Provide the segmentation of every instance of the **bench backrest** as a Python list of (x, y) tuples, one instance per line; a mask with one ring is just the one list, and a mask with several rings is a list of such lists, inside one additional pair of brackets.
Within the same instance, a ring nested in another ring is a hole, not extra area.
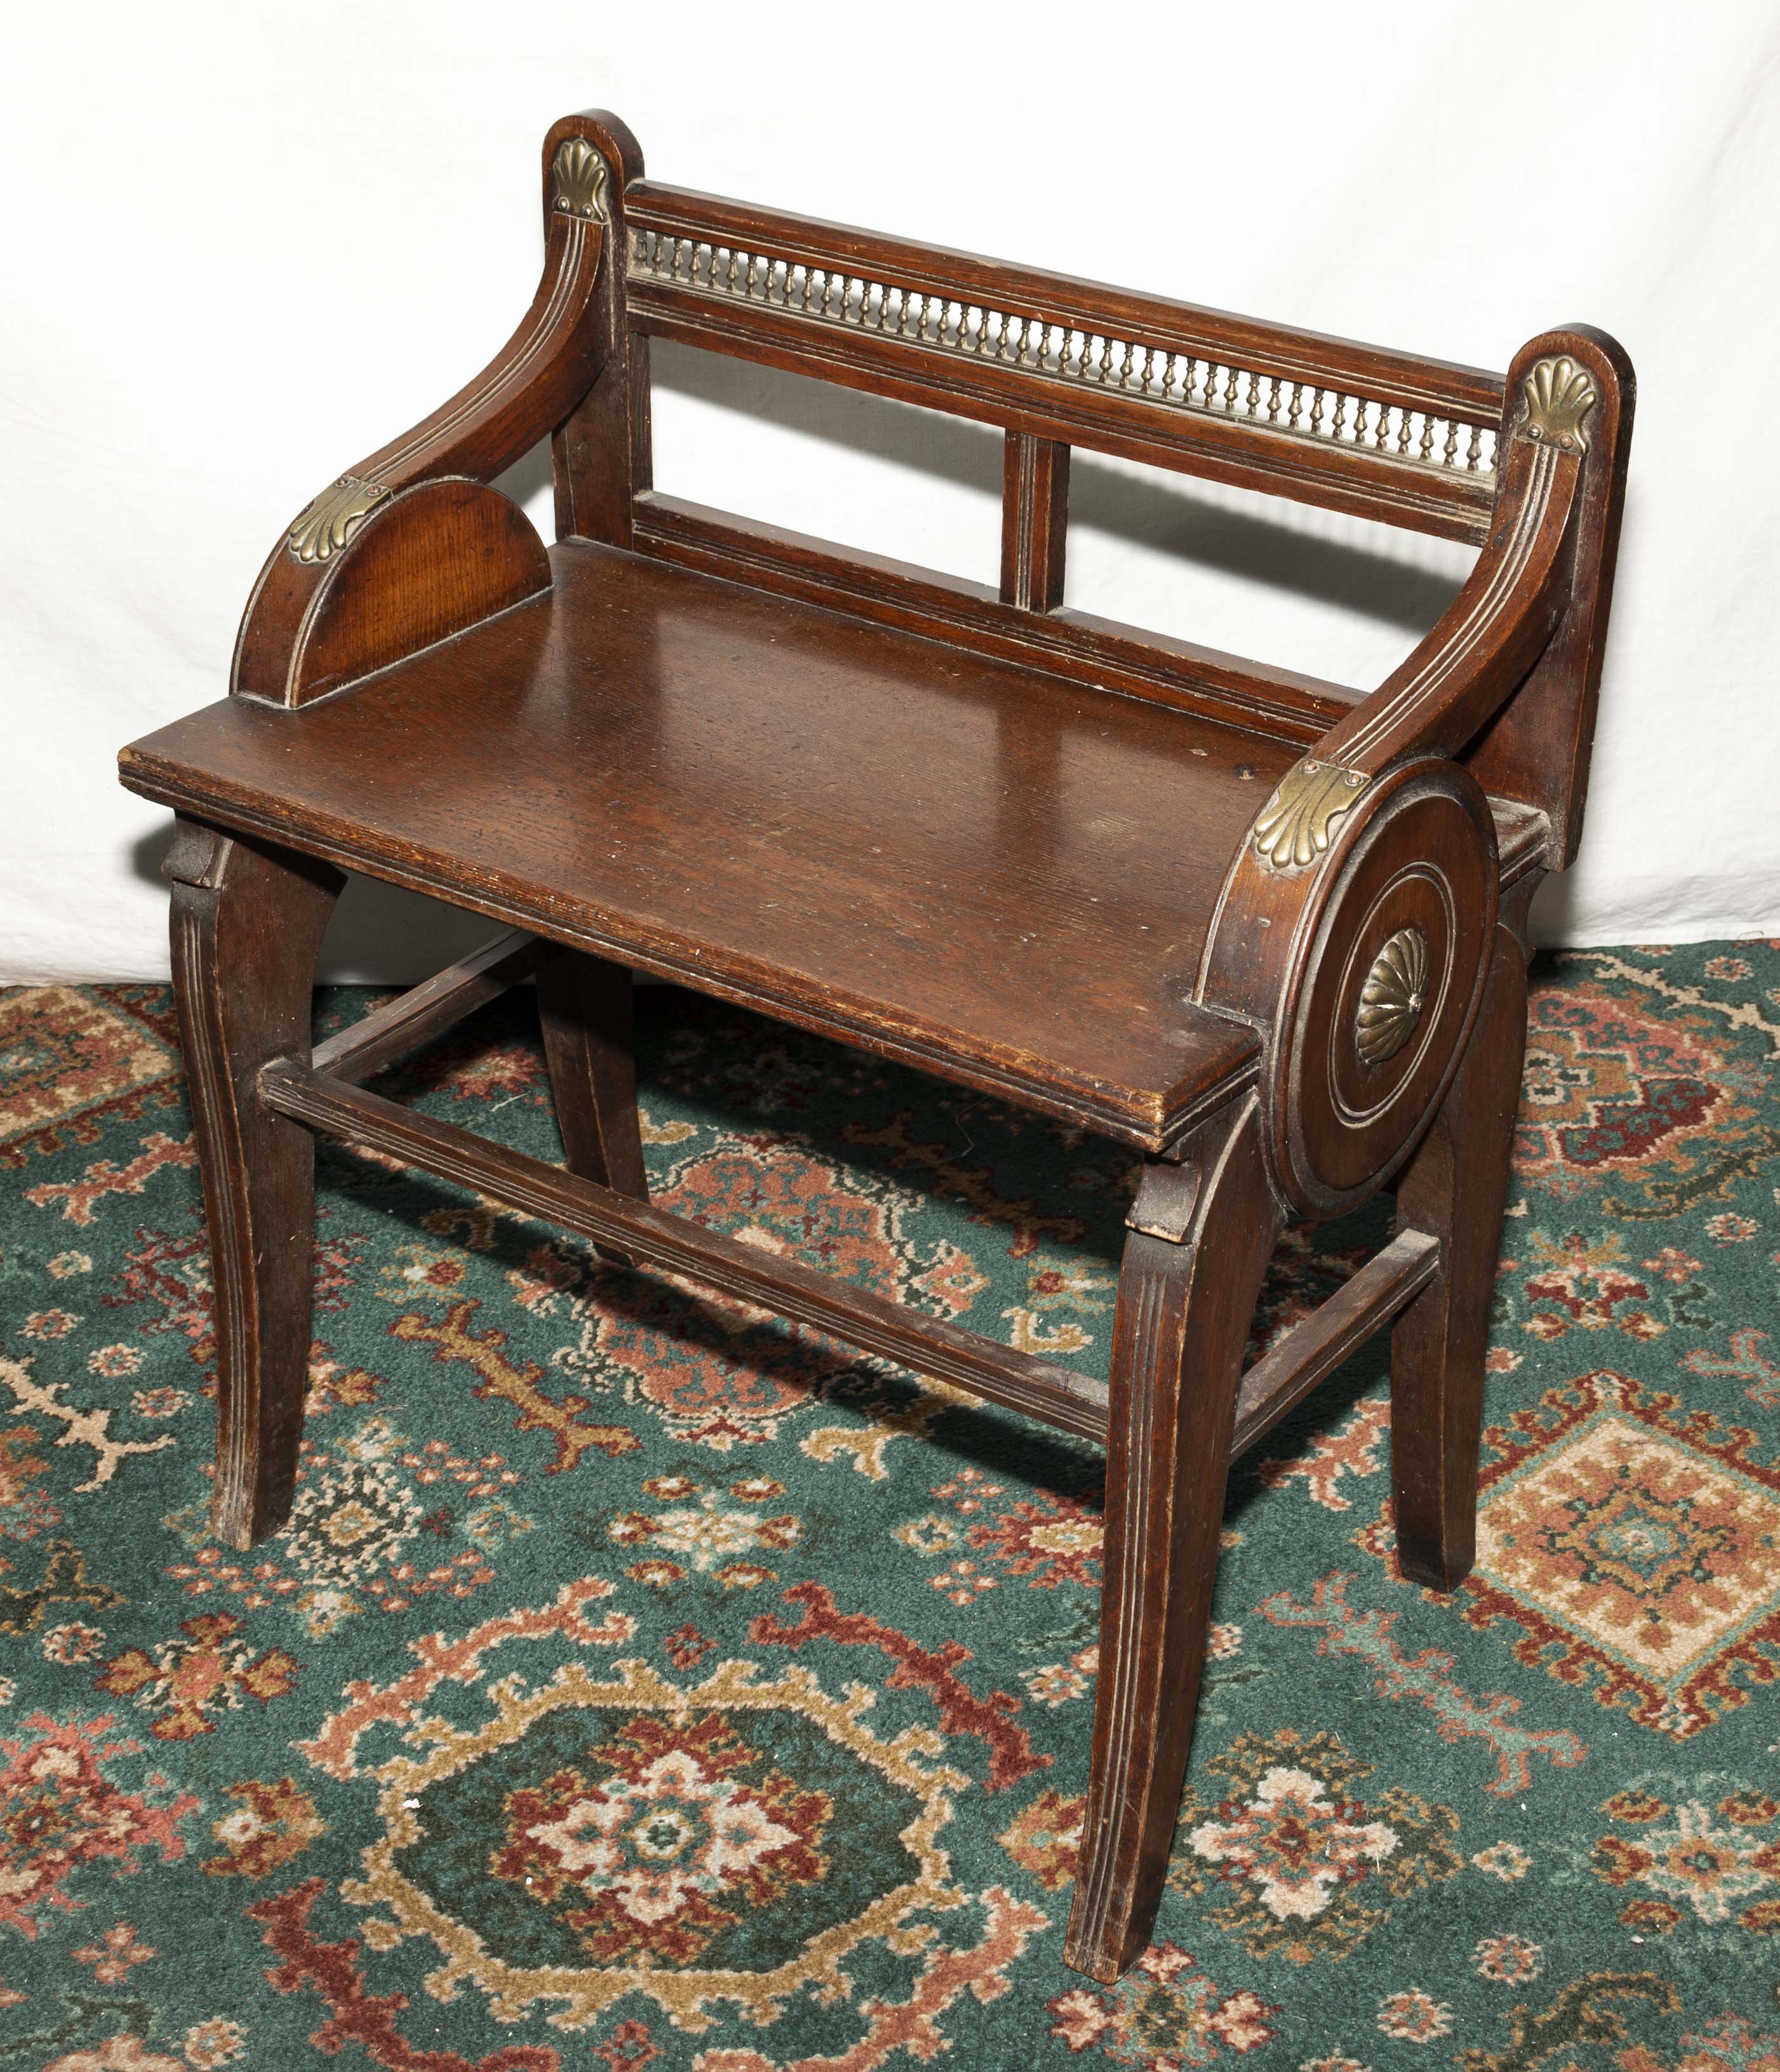
[(1493, 506), (1495, 446), (1504, 392), (1500, 376), (1334, 339), (645, 182), (627, 192), (626, 294), (631, 323), (646, 331), (1059, 441), (1263, 490), (1462, 540), (1482, 541)]
[[(1530, 341), (1506, 376), (648, 181), (634, 138), (609, 116), (568, 117), (546, 139), (546, 175), (564, 138), (585, 138), (609, 164), (606, 359), (601, 376), (555, 441), (559, 532), (641, 550), (1309, 746), (1341, 719), (1364, 692), (1062, 608), (1070, 449), (1079, 446), (1473, 544), (1485, 542), (1498, 511), (1498, 456), (1535, 352), (1576, 351), (1606, 390), (1577, 522), (1571, 606), (1544, 659), (1468, 758), (1486, 783), (1548, 812), (1560, 854), (1573, 851), (1587, 764), (1630, 422), (1630, 370), (1613, 341), (1582, 327)], [(1005, 434), (1002, 569), (999, 590), (706, 509), (652, 491), (650, 462), (648, 341), (658, 336), (999, 426)]]

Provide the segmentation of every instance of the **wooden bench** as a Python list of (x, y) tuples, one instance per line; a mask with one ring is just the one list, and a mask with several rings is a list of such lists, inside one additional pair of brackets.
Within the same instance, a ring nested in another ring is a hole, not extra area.
[[(290, 1506), (310, 1341), (314, 1131), (361, 1144), (580, 1233), (610, 1257), (680, 1271), (1106, 1447), (1105, 1577), (1089, 1795), (1067, 1961), (1110, 1981), (1147, 1940), (1177, 1811), (1196, 1696), (1228, 1465), (1372, 1332), (1391, 1325), (1395, 1519), (1404, 1577), (1450, 1591), (1471, 1564), (1483, 1367), (1524, 1035), (1528, 902), (1577, 849), (1632, 414), (1632, 372), (1612, 339), (1574, 326), (1528, 341), (1503, 377), (659, 185), (614, 117), (584, 113), (557, 123), (543, 146), (546, 265), (532, 309), (498, 360), (440, 411), (325, 487), (274, 546), (244, 616), (229, 697), (125, 750), (122, 781), (181, 816), (172, 855), (174, 961), (215, 1264), (220, 1395), (215, 1530), (240, 1548), (278, 1528)], [(1144, 1154), (1118, 1289), (1110, 1388), (651, 1208), (636, 1120), (630, 987), (637, 970), (666, 977), (1117, 1139)], [(1481, 554), (1449, 611), (1402, 666), (1369, 695), (1062, 609), (1070, 449), (1078, 446), (1476, 545)], [(1001, 584), (995, 591), (659, 496), (650, 489), (649, 352), (658, 336), (1001, 426), (1006, 439)], [(567, 1167), (524, 1157), (363, 1089), (379, 1066), (534, 972)], [(484, 952), (310, 1051), (313, 960), (345, 866), (420, 889), (507, 925)], [(1392, 1183), (1397, 1234), (1333, 1299), (1243, 1374), (1256, 1293), (1284, 1220), (1342, 1212)], [(548, 436), (559, 541), (551, 549), (490, 480)]]

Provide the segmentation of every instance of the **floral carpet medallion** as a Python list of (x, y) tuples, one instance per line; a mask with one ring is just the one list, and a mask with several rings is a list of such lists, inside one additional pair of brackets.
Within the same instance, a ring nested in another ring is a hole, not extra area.
[(1727, 1028), (1721, 1003), (1708, 1002), (1694, 987), (1672, 985), (1660, 972), (1641, 971), (1612, 952), (1584, 952), (1579, 960), (1602, 976), (1536, 997), (1532, 1005), (1517, 1157), (1527, 1185), (1565, 1198), (1604, 1181), (1612, 1184), (1606, 1202), (1614, 1213), (1637, 1217), (1661, 1215), (1722, 1193), (1734, 1176), (1780, 1148), (1780, 1132), (1763, 1104), (1765, 1073)]
[(1221, 1925), (1257, 1957), (1278, 1954), (1303, 1965), (1321, 1955), (1343, 1956), (1389, 1916), (1390, 1903), (1458, 1872), (1462, 1860), (1450, 1844), (1459, 1820), (1449, 1807), (1428, 1804), (1394, 1786), (1372, 1807), (1356, 1789), (1372, 1766), (1352, 1757), (1332, 1733), (1302, 1734), (1288, 1727), (1271, 1736), (1245, 1736), (1204, 1766), (1226, 1782), (1227, 1794), (1203, 1811), (1191, 1790), (1183, 1806), (1183, 1848), (1177, 1848), (1173, 1881), (1192, 1896), (1221, 1898)]
[[(1112, 1986), (1060, 1963), (1082, 1854), (1105, 1561), (1101, 1453), (680, 1277), (639, 1270), (382, 1159), (321, 1145), (307, 1417), (289, 1525), (247, 1552), (210, 1537), (215, 1302), (169, 993), (146, 985), (0, 993), (0, 2072), (1053, 2072), (1249, 2066), (1299, 2072), (1780, 2072), (1780, 944), (1581, 951), (1540, 964), (1488, 1357), (1477, 1565), (1450, 1598), (1403, 1582), (1393, 1556), (1387, 1344), (1369, 1345), (1278, 1425), (1232, 1474), (1193, 1752), (1152, 1943)], [(652, 1198), (752, 1246), (1103, 1378), (1136, 1160), (1127, 1151), (677, 989), (638, 996), (642, 1132)], [(560, 1157), (531, 993), (521, 988), (374, 1083), (385, 1094), (549, 1160)], [(1384, 1200), (1280, 1243), (1249, 1336), (1256, 1355), (1343, 1283), (1389, 1230)], [(321, 1034), (365, 1011), (368, 994), (322, 996)]]
[(1647, 1934), (1670, 1934), (1687, 1919), (1767, 1934), (1780, 1930), (1780, 1799), (1723, 1775), (1685, 1778), (1662, 1774), (1639, 1778), (1605, 1801), (1601, 1810), (1614, 1824), (1597, 1843), (1591, 1866), (1596, 1876), (1627, 1897), (1619, 1918), (1623, 1925)]
[(113, 1737), (113, 1714), (60, 1724), (40, 1712), (26, 1716), (19, 1736), (0, 1737), (0, 1751), (8, 1760), (0, 1772), (0, 1926), (35, 1941), (46, 1909), (73, 1911), (80, 1904), (68, 1888), (86, 1864), (112, 1862), (117, 1875), (141, 1870), (146, 1851), (156, 1848), (165, 1859), (184, 1854), (184, 1820), (199, 1803), (190, 1792), (175, 1792), (163, 1774), (150, 1770), (139, 1790), (125, 1790), (121, 1774), (142, 1750), (133, 1737)]
[(447, 1959), (424, 1980), (428, 1992), (447, 2000), (466, 1980), (487, 1994), (496, 2020), (516, 2020), (534, 2003), (560, 2003), (554, 2025), (580, 2029), (626, 1995), (646, 1995), (684, 2028), (707, 2026), (709, 2003), (731, 2000), (765, 2022), (799, 1987), (845, 1992), (844, 1959), (867, 1938), (917, 1947), (926, 1934), (914, 1917), (962, 1902), (936, 1840), (966, 1778), (934, 1759), (936, 1737), (916, 1728), (883, 1742), (861, 1717), (872, 1702), (863, 1689), (835, 1701), (800, 1667), (762, 1682), (753, 1663), (731, 1662), (685, 1689), (639, 1662), (625, 1660), (604, 1681), (570, 1663), (536, 1690), (496, 1684), (494, 1716), (474, 1729), (419, 1723), (432, 1745), (421, 1760), (394, 1759), (379, 1769), (383, 1836), (366, 1852), (364, 1875), (343, 1888), (353, 1903), (382, 1910), (366, 1932), (381, 1947), (403, 1934), (429, 1936)]
[(412, 1443), (381, 1416), (374, 1414), (331, 1446), (303, 1441), (303, 1474), (285, 1530), (245, 1557), (217, 1547), (209, 1536), (207, 1505), (202, 1500), (169, 1515), (164, 1522), (190, 1551), (188, 1558), (170, 1564), (165, 1572), (192, 1597), (228, 1597), (256, 1610), (281, 1605), (318, 1639), (367, 1610), (405, 1611), (416, 1598), (437, 1592), (465, 1598), (495, 1578), (490, 1553), (503, 1541), (532, 1529), (533, 1521), (510, 1500), (519, 1477), (498, 1453), (468, 1462), (438, 1439)]

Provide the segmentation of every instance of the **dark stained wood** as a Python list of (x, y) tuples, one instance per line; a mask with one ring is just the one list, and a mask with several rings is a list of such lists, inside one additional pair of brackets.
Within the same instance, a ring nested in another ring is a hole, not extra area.
[(1510, 446), (1495, 520), (1484, 552), (1447, 611), (1412, 655), (1317, 745), (1318, 760), (1371, 775), (1413, 754), (1454, 756), (1464, 749), (1521, 683), (1544, 651), (1565, 610), (1572, 523), (1581, 473), (1579, 457), (1517, 440)]
[[(556, 527), (559, 538), (584, 537), (621, 548), (630, 545), (634, 500), (651, 486), (652, 467), (649, 340), (630, 325), (622, 259), (602, 269), (593, 311), (599, 369), (581, 399), (555, 429), (552, 442)], [(600, 150), (612, 170), (607, 234), (612, 253), (621, 256), (627, 249), (626, 193), (643, 175), (643, 155), (634, 136), (617, 117), (605, 111), (592, 111), (554, 125), (543, 145), (543, 169), (547, 188), (555, 152), (566, 136), (584, 136)]]
[[(1241, 845), (1220, 896), (1198, 982), (1200, 999), (1272, 1032), (1263, 1071), (1265, 1140), (1271, 1178), (1280, 1198), (1298, 1215), (1327, 1217), (1356, 1207), (1390, 1179), (1431, 1118), (1460, 1062), (1483, 989), (1499, 894), (1494, 817), (1474, 779), (1460, 766), (1431, 757), (1407, 759), (1357, 791), (1335, 828), (1320, 868), (1276, 870), (1262, 859), (1253, 839)], [(1355, 1035), (1361, 994), (1378, 954), (1396, 934), (1413, 928), (1429, 960), (1425, 998), (1410, 1041), (1376, 1068), (1361, 1063)]]
[(1486, 536), (1494, 492), (1487, 480), (1400, 468), (1364, 450), (1269, 430), (1212, 414), (1186, 414), (1116, 388), (1081, 391), (1073, 384), (1036, 388), (1014, 367), (938, 355), (917, 359), (921, 348), (869, 333), (814, 333), (801, 319), (769, 310), (743, 309), (635, 281), (629, 295), (633, 322), (647, 334), (1078, 447), (1476, 545)]
[(642, 1201), (649, 1197), (636, 1101), (632, 979), (624, 967), (576, 951), (564, 951), (548, 960), (537, 974), (538, 1006), (568, 1170)]
[(1427, 1233), (1440, 1240), (1442, 1272), (1397, 1320), (1392, 1339), (1392, 1457), (1397, 1563), (1404, 1578), (1443, 1592), (1456, 1589), (1474, 1560), (1476, 1494), (1484, 1372), (1525, 1041), (1528, 957), (1524, 917), (1539, 879), (1532, 876), (1504, 900), (1478, 1026), (1440, 1112), (1397, 1182), (1397, 1221), (1401, 1231)]
[(969, 651), (1213, 718), (1256, 734), (1308, 747), (1360, 701), (1362, 693), (1348, 686), (1065, 608), (1037, 615), (1006, 603), (995, 590), (962, 578), (760, 523), (654, 491), (638, 500), (633, 536), (637, 548), (675, 564), (942, 640)]
[(547, 550), (523, 511), (494, 489), (456, 478), (424, 483), (396, 494), (374, 510), (345, 549), (330, 558), (290, 645), (281, 703), (305, 705), (549, 590), (552, 574)]
[(1190, 347), (1203, 356), (1388, 397), (1390, 401), (1493, 422), (1502, 406), (1503, 377), (1488, 371), (1192, 304), (657, 182), (634, 185), (626, 198), (630, 221), (638, 227), (690, 234), (723, 245), (796, 255), (906, 288), (935, 287), (967, 302), (981, 301), (1023, 318), (1051, 317), (1142, 343)]
[(397, 1057), (416, 1049), (527, 976), (555, 952), (552, 944), (522, 931), (508, 931), (424, 983), (409, 989), (315, 1046), (312, 1059), (313, 1070), (353, 1083), (372, 1076)]
[(1044, 613), (1056, 610), (1064, 600), (1070, 450), (1065, 446), (1010, 431), (1005, 437), (1003, 534), (1000, 600), (1023, 610)]
[[(527, 315), (489, 367), (419, 425), (342, 473), (388, 492), (326, 558), (303, 561), (281, 536), (262, 569), (238, 635), (232, 688), (238, 694), (294, 706), (501, 609), (543, 584), (530, 522), (504, 499), (428, 497), (397, 518), (397, 493), (448, 475), (486, 485), (560, 424), (597, 371), (610, 328), (597, 323), (597, 282), (621, 263), (608, 249), (602, 224), (550, 208), (550, 188), (555, 149), (575, 135), (597, 142), (602, 133), (585, 117), (568, 117), (550, 132), (545, 162), (546, 252), (543, 274)], [(319, 610), (329, 619), (325, 666), (303, 662), (312, 619)], [(375, 566), (361, 596), (340, 594), (347, 569), (361, 557)], [(373, 545), (392, 523), (400, 542), (387, 549)]]
[[(538, 972), (537, 988), (540, 1022), (556, 1111), (568, 1172), (646, 1202), (648, 1189), (641, 1137), (634, 1051), (634, 1001), (632, 975), (619, 964), (567, 949), (547, 961)], [(630, 1263), (625, 1253), (607, 1250), (603, 1256), (618, 1264)]]
[(1194, 1720), (1217, 1555), (1241, 1360), (1249, 1325), (1281, 1220), (1266, 1182), (1257, 1104), (1251, 1096), (1201, 1126), (1176, 1166), (1148, 1168), (1132, 1220), (1162, 1222), (1175, 1200), (1187, 1196), (1183, 1237), (1177, 1242), (1134, 1227), (1127, 1238), (1117, 1300), (1109, 1424), (1102, 1605), (1092, 1753), (1080, 1864), (1064, 1952), (1065, 1962), (1102, 1983), (1114, 1980), (1148, 1942), (1175, 1824)]
[(556, 549), (556, 591), (383, 674), (375, 686), (291, 713), (226, 701), (133, 745), (122, 767), (132, 787), (699, 988), (777, 1012), (1155, 1149), (1175, 1140), (1203, 1101), (1241, 1082), (1258, 1046), (1249, 1026), (1195, 1008), (1187, 998), (1224, 861), (1292, 751), (1187, 715), (1050, 679), (598, 547)]
[(1098, 1438), (1106, 1429), (1106, 1392), (1104, 1385), (704, 1228), (691, 1222), (339, 1081), (313, 1075), (297, 1066), (265, 1073), (261, 1083), (265, 1100), (277, 1111), (327, 1134), (383, 1151), (409, 1166), (490, 1196), (519, 1212), (558, 1224), (642, 1264), (692, 1275), (716, 1289), (756, 1303), (1080, 1437)]
[(1552, 832), (1545, 814), (1533, 807), (1491, 796), (1488, 802), (1495, 832), (1502, 892), (1504, 897), (1510, 887), (1531, 872), (1544, 870), (1550, 849)]
[(966, 302), (983, 301), (1023, 317), (1048, 316), (1145, 344), (1176, 343), (1212, 359), (1386, 397), (1391, 401), (1492, 421), (1502, 406), (1503, 377), (1488, 371), (1175, 300), (653, 181), (634, 186), (627, 197), (631, 221), (638, 227), (691, 234), (722, 244), (795, 254), (917, 290), (929, 284)]
[(1241, 1383), (1231, 1451), (1232, 1460), (1245, 1452), (1440, 1273), (1441, 1245), (1437, 1239), (1414, 1230), (1401, 1231), (1329, 1298), (1245, 1372)]
[[(934, 351), (895, 314), (870, 327), (814, 323), (798, 296), (748, 301), (713, 291), (684, 269), (661, 277), (632, 267), (627, 294), (632, 322), (646, 332), (990, 422), (1032, 436), (1149, 462), (1461, 539), (1482, 539), (1493, 496), (1487, 479), (1403, 462), (1370, 448), (1280, 431), (1268, 414), (1179, 412), (1146, 399), (1124, 356), (1108, 379), (1090, 384), (1048, 379), (1011, 348), (965, 355)], [(626, 195), (632, 232), (691, 238), (725, 253), (757, 253), (1004, 313), (1024, 323), (1078, 325), (1138, 351), (1189, 353), (1290, 384), (1309, 383), (1491, 428), (1502, 409), (1501, 378), (1486, 372), (1106, 286), (646, 181)]]
[(1574, 860), (1580, 842), (1624, 500), (1636, 392), (1635, 376), (1629, 358), (1614, 339), (1590, 326), (1576, 325), (1531, 339), (1516, 356), (1507, 380), (1511, 406), (1532, 365), (1554, 353), (1568, 354), (1589, 369), (1599, 393), (1585, 460), (1565, 608), (1555, 634), (1517, 692), (1469, 756), (1471, 767), (1487, 790), (1520, 800), (1544, 812), (1551, 825), (1550, 866), (1562, 870)]
[(308, 1055), (314, 957), (343, 878), (326, 863), (183, 820), (163, 867), (171, 883), (172, 977), (203, 1182), (215, 1295), (218, 1396), (217, 1474), (211, 1498), (211, 1529), (224, 1544), (244, 1550), (280, 1527), (290, 1511), (308, 1371), (313, 1271), (314, 1142), (309, 1133), (270, 1109), (259, 1093), (259, 1073), (272, 1061)]
[[(275, 549), (243, 622), (232, 697), (125, 750), (122, 781), (187, 816), (172, 857), (175, 968), (219, 1297), (219, 1533), (244, 1548), (289, 1510), (309, 1340), (313, 1129), (366, 1145), (580, 1234), (607, 1256), (683, 1272), (1108, 1447), (1106, 1581), (1085, 1841), (1064, 1957), (1105, 1983), (1150, 1935), (1191, 1740), (1228, 1460), (1392, 1317), (1393, 1485), (1403, 1575), (1448, 1590), (1471, 1562), (1483, 1368), (1524, 1031), (1526, 903), (1578, 839), (1634, 395), (1624, 352), (1585, 325), (1541, 334), (1497, 376), (658, 185), (615, 117), (571, 116), (547, 137), (544, 282), (511, 345), (452, 404), (351, 471), (379, 487), (324, 558)], [(1110, 1389), (662, 1213), (646, 1200), (630, 1030), (632, 970), (665, 976), (1145, 1150), (1120, 1283)], [(1478, 566), (1429, 639), (1371, 695), (1064, 609), (1069, 450), (1078, 445), (1479, 544)], [(654, 494), (649, 485), (649, 339), (659, 335), (981, 420), (1006, 435), (1000, 593)], [(568, 1170), (524, 1157), (351, 1085), (533, 967)], [(308, 1053), (306, 989), (342, 865), (429, 892), (521, 929)], [(1397, 1178), (1398, 1235), (1245, 1379), (1239, 1364), (1257, 1288), (1282, 1219), (1353, 1207)], [(488, 478), (551, 434), (560, 544), (550, 557)], [(581, 166), (572, 220), (551, 199), (561, 149), (598, 151), (610, 175), (597, 202)]]

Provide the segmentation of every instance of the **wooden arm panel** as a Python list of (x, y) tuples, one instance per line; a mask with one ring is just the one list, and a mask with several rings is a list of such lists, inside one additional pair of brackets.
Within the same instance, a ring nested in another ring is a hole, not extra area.
[(627, 189), (626, 291), (630, 323), (643, 331), (991, 422), (1032, 438), (1114, 453), (1461, 540), (1483, 541), (1496, 498), (1493, 458), (1503, 386), (1492, 374), (646, 182)]
[(1021, 663), (1090, 685), (1212, 716), (1255, 734), (1309, 747), (1361, 697), (1347, 686), (1074, 611), (1034, 611), (969, 581), (804, 536), (651, 491), (635, 500), (632, 544), (639, 553), (923, 635), (979, 653)]
[(263, 567), (237, 639), (232, 690), (278, 705), (301, 705), (548, 587), (549, 571), (541, 541), (516, 507), (484, 487), (564, 420), (598, 373), (611, 326), (601, 324), (600, 290), (613, 184), (610, 162), (628, 134), (596, 115), (559, 121), (545, 141), (546, 255), (540, 284), (526, 318), (486, 369), (429, 417), (338, 478), (301, 512)]

